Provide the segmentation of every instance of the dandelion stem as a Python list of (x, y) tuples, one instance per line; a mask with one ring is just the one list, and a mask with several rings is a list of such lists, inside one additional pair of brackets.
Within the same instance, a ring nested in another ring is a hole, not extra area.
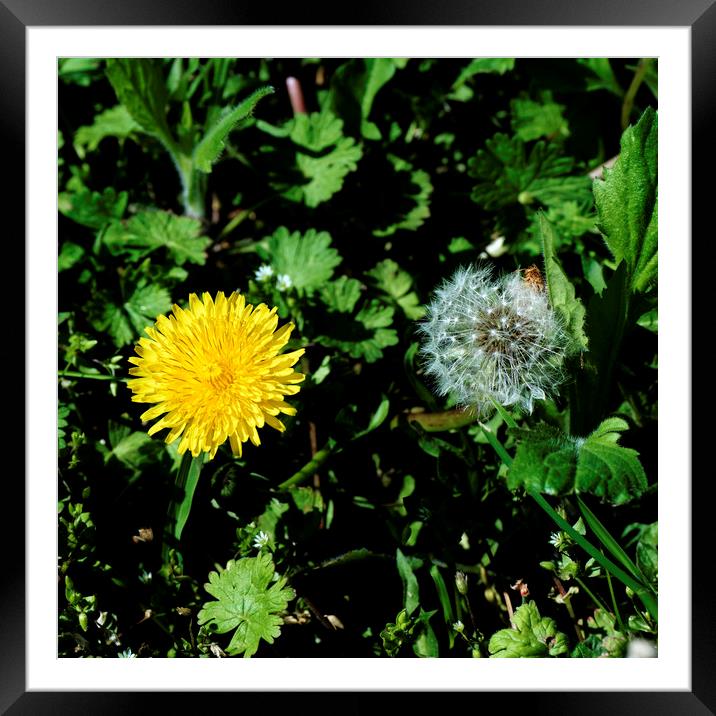
[(643, 81), (647, 71), (652, 61), (652, 58), (642, 58), (639, 62), (631, 83), (625, 95), (622, 107), (621, 120), (621, 127), (623, 132), (627, 128), (636, 95)]
[(329, 439), (321, 450), (317, 451), (312, 459), (305, 464), (302, 468), (289, 478), (278, 485), (276, 489), (280, 491), (284, 491), (308, 481), (316, 472), (336, 450), (337, 443), (334, 439)]
[(127, 382), (129, 378), (110, 375), (98, 374), (93, 374), (76, 371), (60, 370), (62, 371), (58, 371), (58, 376), (63, 377), (84, 378), (88, 379), (121, 382)]

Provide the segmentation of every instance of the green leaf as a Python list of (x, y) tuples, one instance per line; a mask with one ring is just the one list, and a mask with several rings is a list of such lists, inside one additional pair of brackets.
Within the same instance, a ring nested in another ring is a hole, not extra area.
[(60, 192), (58, 196), (58, 210), (66, 217), (84, 226), (95, 229), (99, 229), (111, 222), (121, 219), (127, 206), (128, 198), (128, 192), (116, 192), (114, 188), (108, 186), (101, 193), (85, 189), (75, 192)]
[(656, 582), (658, 575), (658, 522), (654, 522), (645, 529), (640, 538), (636, 548), (637, 565), (646, 578), (652, 583)]
[(165, 248), (174, 262), (179, 266), (187, 262), (202, 265), (206, 262), (206, 250), (211, 242), (209, 238), (202, 235), (202, 223), (196, 219), (158, 210), (143, 210), (125, 222), (116, 222), (110, 225), (102, 236), (102, 241), (112, 255), (127, 255), (132, 260), (138, 260), (161, 248)]
[(564, 106), (551, 101), (551, 96), (548, 92), (541, 103), (525, 98), (519, 98), (512, 100), (511, 106), (512, 116), (512, 128), (516, 136), (523, 141), (530, 141), (544, 137), (549, 138), (570, 136), (568, 125), (563, 115)]
[(229, 107), (223, 109), (217, 118), (207, 129), (202, 138), (194, 148), (193, 157), (196, 168), (201, 171), (207, 173), (211, 172), (212, 166), (217, 160), (224, 148), (225, 139), (236, 126), (250, 117), (257, 103), (264, 97), (275, 92), (274, 87), (268, 86), (259, 89), (246, 99), (233, 108)]
[(591, 182), (587, 176), (566, 176), (574, 170), (574, 159), (560, 155), (561, 149), (557, 144), (538, 141), (528, 152), (525, 143), (518, 137), (511, 138), (504, 134), (499, 133), (486, 141), (485, 149), (479, 150), (476, 155), (468, 161), (468, 174), (481, 181), (472, 189), (472, 199), (486, 209), (493, 210), (518, 203), (529, 205), (536, 201), (548, 206), (557, 205), (569, 200), (585, 203), (591, 202)]
[(124, 304), (123, 307), (129, 317), (130, 322), (137, 331), (141, 333), (146, 326), (154, 323), (159, 315), (166, 314), (172, 307), (171, 297), (167, 289), (156, 285), (152, 284), (138, 287)]
[(330, 101), (333, 111), (344, 119), (349, 129), (349, 133), (356, 134), (360, 133), (365, 139), (378, 140), (382, 135), (377, 125), (369, 120), (370, 115), (376, 95), (392, 78), (397, 70), (405, 66), (405, 60), (393, 58), (363, 58), (348, 61), (336, 69), (331, 82)]
[(555, 252), (555, 238), (553, 228), (541, 211), (538, 216), (538, 236), (541, 242), (544, 257), (546, 282), (551, 305), (561, 318), (570, 338), (570, 352), (578, 352), (586, 349), (588, 341), (584, 328), (585, 312), (584, 305), (576, 296), (574, 287), (567, 277)]
[(114, 457), (129, 468), (136, 469), (156, 459), (158, 445), (146, 432), (140, 431), (131, 432), (126, 426), (120, 434), (115, 433), (117, 426), (110, 425), (110, 443), (112, 448), (105, 456), (105, 463)]
[(394, 155), (388, 154), (387, 159), (399, 174), (407, 174), (409, 178), (408, 186), (412, 189), (403, 193), (401, 197), (401, 205), (396, 216), (389, 225), (373, 230), (373, 235), (381, 237), (389, 236), (400, 230), (409, 230), (414, 231), (424, 224), (425, 220), (430, 217), (430, 199), (433, 191), (433, 187), (428, 173), (420, 169), (414, 170), (412, 164)]
[(118, 105), (96, 115), (91, 125), (80, 127), (75, 134), (73, 145), (79, 157), (83, 159), (87, 151), (94, 152), (105, 137), (115, 137), (119, 139), (125, 139), (141, 128), (124, 105)]
[(65, 428), (69, 425), (67, 419), (70, 413), (69, 407), (65, 405), (60, 405), (58, 408), (58, 449), (61, 450), (67, 445), (65, 438), (66, 434)]
[(77, 244), (68, 241), (62, 244), (58, 258), (58, 273), (69, 269), (80, 261), (85, 254), (85, 250)]
[(582, 434), (593, 429), (606, 414), (610, 412), (608, 403), (612, 389), (612, 376), (619, 354), (629, 317), (629, 293), (626, 282), (627, 278), (626, 264), (622, 262), (608, 281), (602, 293), (593, 295), (588, 302), (585, 322), (588, 339), (589, 351), (585, 354), (584, 369), (577, 372), (574, 388), (571, 392), (570, 409), (570, 431), (574, 434)]
[(290, 190), (285, 194), (286, 198), (293, 199), (296, 195), (309, 207), (314, 207), (329, 199), (342, 188), (345, 176), (356, 169), (358, 160), (362, 157), (362, 148), (352, 138), (343, 136), (343, 122), (330, 111), (325, 110), (319, 113), (299, 114), (294, 118), (290, 137), (297, 146), (296, 163), (304, 179), (297, 192)]
[(621, 432), (629, 427), (621, 418), (608, 418), (588, 438), (572, 438), (543, 423), (532, 430), (513, 428), (508, 431), (519, 440), (514, 460), (508, 472), (507, 483), (511, 490), (519, 488), (554, 495), (590, 493), (614, 505), (622, 504), (640, 496), (647, 488), (646, 475), (635, 450), (623, 447), (617, 444)]
[(103, 294), (96, 297), (96, 304), (99, 308), (99, 313), (93, 318), (92, 323), (97, 330), (108, 332), (117, 347), (121, 347), (134, 341), (137, 335), (143, 332), (144, 328), (155, 322), (158, 316), (166, 313), (171, 309), (172, 303), (168, 290), (160, 286), (150, 284), (138, 286), (129, 298), (120, 306), (116, 305), (109, 297)]
[(476, 58), (471, 60), (469, 64), (462, 69), (458, 77), (453, 84), (453, 89), (455, 89), (477, 74), (495, 74), (502, 75), (514, 68), (515, 58)]
[(205, 590), (218, 600), (205, 603), (196, 618), (200, 625), (206, 624), (209, 630), (218, 633), (224, 633), (236, 629), (226, 650), (231, 655), (244, 654), (245, 659), (255, 654), (262, 639), (271, 645), (280, 634), (280, 627), (283, 621), (279, 613), (286, 609), (288, 602), (295, 597), (295, 591), (286, 585), (286, 577), (279, 577), (274, 583), (275, 568), (269, 553), (261, 553), (256, 557), (229, 561), (225, 569), (209, 573), (209, 583), (204, 585)]
[(403, 585), (403, 602), (408, 615), (412, 614), (419, 605), (419, 591), (417, 579), (409, 561), (401, 551), (402, 550), (396, 549), (397, 566)]
[(321, 299), (329, 310), (344, 313), (348, 313), (352, 312), (362, 293), (362, 286), (361, 282), (355, 279), (342, 275), (337, 280), (329, 282), (321, 288), (320, 293)]
[(332, 276), (335, 268), (342, 260), (337, 251), (331, 247), (331, 236), (326, 232), (318, 232), (314, 229), (308, 229), (303, 235), (297, 231), (292, 233), (285, 227), (279, 227), (268, 239), (267, 248), (270, 261), (276, 275), (284, 274), (289, 276), (293, 287), (300, 292), (312, 293), (322, 287)]
[(605, 237), (606, 242), (615, 259), (626, 263), (629, 277), (629, 285), (636, 291), (645, 291), (655, 283), (657, 277), (658, 257), (658, 206), (657, 153), (658, 137), (657, 112), (649, 107), (642, 115), (637, 124), (626, 129), (621, 138), (621, 150), (615, 165), (610, 169), (605, 170), (603, 180), (595, 180), (593, 188), (598, 214), (598, 227)]
[(107, 60), (106, 74), (119, 100), (133, 118), (145, 131), (161, 140), (169, 150), (174, 148), (174, 141), (167, 125), (166, 114), (168, 95), (159, 60), (139, 58), (116, 58)]
[(577, 62), (586, 67), (592, 74), (586, 78), (586, 89), (589, 91), (606, 90), (620, 97), (624, 97), (624, 90), (618, 82), (611, 66), (609, 58), (578, 58)]
[(496, 658), (532, 658), (552, 656), (557, 656), (568, 652), (568, 640), (565, 634), (557, 630), (556, 622), (548, 617), (541, 617), (534, 601), (530, 601), (517, 608), (513, 616), (514, 628), (504, 629), (497, 632), (490, 639), (488, 647), (491, 657)]
[(366, 275), (374, 279), (377, 288), (387, 294), (404, 312), (409, 319), (414, 320), (422, 318), (426, 309), (421, 304), (416, 292), (410, 290), (413, 284), (413, 279), (407, 272), (400, 269), (397, 263), (390, 259), (385, 259), (377, 264), (374, 268), (366, 272)]

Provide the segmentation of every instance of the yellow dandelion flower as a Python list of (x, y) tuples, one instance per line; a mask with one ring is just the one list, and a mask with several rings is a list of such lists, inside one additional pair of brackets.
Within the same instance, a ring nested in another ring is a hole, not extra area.
[(296, 411), (284, 401), (284, 396), (296, 394), (305, 376), (292, 367), (303, 353), (303, 349), (280, 355), (294, 326), (289, 323), (276, 330), (278, 322), (275, 308), (270, 309), (265, 305), (252, 306), (236, 291), (226, 298), (223, 292), (218, 293), (215, 300), (206, 291), (200, 300), (195, 293), (190, 295), (188, 309), (173, 305), (173, 315), (159, 317), (154, 326), (145, 329), (147, 336), (141, 338), (135, 348), (137, 355), (128, 359), (134, 366), (128, 372), (137, 378), (127, 381), (135, 402), (156, 404), (141, 415), (142, 420), (149, 421), (164, 415), (147, 431), (151, 435), (165, 428), (170, 430), (164, 441), (170, 444), (181, 436), (178, 451), (181, 455), (189, 450), (194, 458), (206, 451), (212, 459), (219, 446), (229, 439), (233, 453), (241, 457), (243, 443), (249, 440), (255, 445), (261, 444), (257, 430), (267, 424), (280, 431), (286, 430), (278, 414), (294, 415)]

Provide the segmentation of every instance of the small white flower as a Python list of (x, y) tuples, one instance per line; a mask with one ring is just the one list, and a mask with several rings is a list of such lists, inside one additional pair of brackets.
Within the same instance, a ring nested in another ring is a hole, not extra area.
[(458, 633), (462, 633), (464, 630), (464, 624), (459, 620), (452, 624), (453, 629)]
[(642, 638), (634, 638), (629, 643), (627, 647), (627, 658), (653, 658), (657, 656), (657, 651), (654, 643)]
[(118, 657), (119, 658), (136, 658), (136, 656), (129, 647), (125, 651), (121, 652), (119, 652)]
[(253, 543), (254, 548), (258, 549), (258, 550), (262, 549), (268, 545), (270, 541), (270, 537), (265, 531), (260, 531), (255, 537)]
[(285, 274), (281, 274), (276, 277), (276, 287), (278, 291), (282, 292), (287, 290), (291, 288), (293, 284), (291, 279), (289, 275)]
[(273, 269), (270, 265), (266, 264), (262, 264), (255, 272), (254, 276), (256, 280), (260, 282), (264, 282), (273, 276)]

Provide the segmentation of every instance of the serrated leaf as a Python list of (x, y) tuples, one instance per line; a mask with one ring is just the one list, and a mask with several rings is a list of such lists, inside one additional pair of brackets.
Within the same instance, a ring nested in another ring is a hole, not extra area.
[(591, 182), (587, 176), (567, 176), (574, 168), (574, 160), (561, 154), (558, 145), (537, 141), (528, 153), (524, 142), (518, 137), (511, 138), (499, 132), (486, 142), (485, 149), (479, 150), (476, 156), (468, 161), (468, 174), (481, 181), (473, 188), (472, 199), (490, 211), (516, 203), (528, 205), (536, 201), (548, 206), (571, 200), (584, 203), (591, 201)]
[(83, 159), (87, 151), (92, 152), (96, 150), (102, 140), (107, 137), (114, 137), (120, 139), (125, 139), (141, 128), (124, 105), (118, 105), (96, 115), (91, 125), (80, 127), (75, 134), (73, 145), (79, 157)]
[(107, 187), (101, 193), (85, 189), (75, 192), (60, 192), (58, 196), (58, 210), (66, 217), (84, 226), (95, 229), (99, 229), (109, 223), (120, 219), (124, 213), (128, 200), (127, 192), (117, 192), (111, 187)]
[(387, 158), (398, 173), (408, 174), (410, 191), (403, 193), (401, 197), (401, 205), (405, 204), (405, 208), (400, 209), (397, 216), (390, 225), (373, 230), (373, 234), (380, 237), (390, 236), (400, 229), (414, 231), (424, 224), (425, 220), (430, 217), (430, 200), (433, 190), (432, 182), (428, 173), (420, 169), (414, 170), (412, 164), (394, 155), (388, 155)]
[(598, 227), (605, 237), (607, 245), (617, 261), (623, 260), (627, 265), (630, 286), (636, 291), (644, 291), (656, 281), (658, 264), (658, 180), (657, 176), (658, 122), (656, 110), (648, 108), (642, 115), (637, 124), (626, 129), (621, 138), (621, 149), (618, 159), (612, 168), (605, 170), (603, 180), (595, 180), (593, 188), (598, 214)]
[(172, 145), (173, 141), (166, 120), (166, 110), (168, 95), (159, 60), (140, 58), (111, 58), (107, 60), (106, 74), (118, 98), (135, 121), (147, 132), (157, 137), (167, 145)]
[(165, 314), (172, 308), (171, 296), (166, 288), (152, 284), (136, 288), (129, 300), (124, 303), (123, 307), (127, 314), (131, 323), (137, 332), (141, 333), (145, 327), (155, 322), (158, 316)]
[(646, 475), (635, 450), (618, 445), (619, 434), (629, 427), (621, 418), (608, 418), (588, 438), (573, 438), (548, 425), (542, 424), (531, 430), (512, 428), (508, 431), (518, 439), (516, 454), (507, 476), (508, 487), (513, 490), (520, 488), (552, 495), (590, 493), (613, 505), (622, 504), (640, 496), (648, 487)]
[[(362, 148), (352, 138), (343, 136), (343, 122), (330, 111), (325, 110), (319, 113), (299, 114), (294, 119), (290, 137), (297, 146), (296, 163), (305, 181), (299, 187), (299, 193), (305, 204), (312, 208), (329, 199), (342, 188), (345, 176), (356, 169), (358, 160), (362, 157)], [(289, 192), (286, 198), (293, 198), (293, 192)]]
[(104, 295), (97, 296), (95, 304), (100, 307), (98, 315), (93, 318), (92, 323), (97, 330), (107, 331), (118, 348), (133, 342), (138, 335), (142, 333), (145, 327), (153, 323), (159, 315), (167, 313), (171, 308), (172, 304), (169, 292), (163, 287), (154, 285), (138, 286), (128, 300), (119, 306), (112, 302), (110, 298)]
[(567, 277), (556, 255), (554, 246), (555, 240), (553, 228), (541, 211), (537, 217), (538, 237), (541, 242), (544, 257), (546, 282), (551, 305), (561, 318), (570, 338), (570, 352), (578, 352), (586, 349), (588, 341), (584, 328), (585, 315), (586, 311), (581, 301), (576, 296), (574, 287)]
[(244, 654), (245, 659), (255, 654), (262, 639), (271, 644), (280, 634), (280, 627), (283, 621), (279, 613), (286, 609), (288, 602), (296, 596), (293, 589), (286, 586), (287, 578), (281, 577), (272, 583), (275, 571), (271, 556), (265, 552), (255, 557), (229, 561), (224, 571), (209, 573), (209, 583), (204, 585), (205, 590), (218, 600), (205, 603), (197, 616), (197, 620), (200, 625), (206, 624), (209, 630), (220, 634), (236, 629), (226, 650), (231, 655)]
[(102, 236), (102, 241), (112, 255), (127, 255), (133, 260), (141, 259), (159, 248), (166, 248), (171, 258), (178, 266), (187, 262), (202, 265), (206, 262), (206, 250), (212, 240), (202, 235), (202, 222), (190, 217), (178, 216), (169, 212), (157, 210), (143, 210), (125, 222), (116, 222), (110, 225)]
[(568, 652), (568, 640), (565, 634), (557, 630), (556, 622), (548, 617), (541, 617), (534, 601), (529, 601), (516, 609), (513, 616), (513, 622), (514, 628), (504, 629), (497, 632), (490, 639), (488, 649), (492, 658), (536, 658), (540, 657), (557, 656)]
[(360, 281), (343, 275), (334, 281), (330, 282), (321, 288), (320, 294), (322, 300), (330, 311), (336, 311), (342, 313), (348, 313), (352, 312), (362, 293), (362, 285)]
[(530, 141), (544, 137), (549, 138), (570, 136), (568, 125), (563, 115), (564, 106), (552, 101), (548, 95), (543, 102), (537, 102), (527, 98), (519, 98), (512, 100), (511, 106), (512, 116), (511, 124), (515, 135), (524, 141)]
[(342, 260), (337, 251), (331, 247), (331, 236), (326, 232), (318, 232), (314, 229), (309, 229), (303, 234), (297, 231), (292, 233), (285, 227), (280, 227), (268, 238), (267, 247), (270, 261), (276, 275), (284, 274), (289, 276), (293, 287), (300, 291), (311, 293), (323, 286), (331, 277), (335, 268)]
[(399, 268), (397, 263), (389, 258), (377, 264), (374, 268), (366, 272), (367, 276), (373, 278), (378, 288), (389, 296), (398, 305), (411, 320), (417, 320), (424, 315), (425, 309), (420, 303), (418, 296), (414, 291), (410, 291), (413, 281), (411, 275)]
[(250, 117), (259, 100), (266, 96), (275, 92), (274, 87), (268, 86), (257, 90), (249, 97), (234, 107), (228, 107), (223, 109), (217, 118), (206, 130), (203, 136), (194, 149), (193, 156), (194, 163), (197, 169), (206, 173), (211, 172), (213, 164), (216, 162), (224, 148), (225, 139), (236, 126)]

